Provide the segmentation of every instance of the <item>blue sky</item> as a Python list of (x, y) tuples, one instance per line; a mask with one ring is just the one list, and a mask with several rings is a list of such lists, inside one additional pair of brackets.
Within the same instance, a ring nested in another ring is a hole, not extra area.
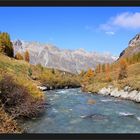
[(128, 41), (136, 35), (140, 30), (140, 7), (0, 7), (0, 30), (10, 33), (12, 40), (19, 39), (30, 41), (36, 41), (44, 43), (52, 43), (60, 48), (73, 49), (83, 48), (88, 51), (106, 52), (110, 52), (114, 55), (118, 55), (123, 49), (127, 47)]

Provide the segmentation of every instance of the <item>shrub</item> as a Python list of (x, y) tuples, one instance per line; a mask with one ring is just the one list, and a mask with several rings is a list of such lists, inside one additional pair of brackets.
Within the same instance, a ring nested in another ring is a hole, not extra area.
[(0, 91), (1, 91), (0, 95), (0, 99), (2, 103), (3, 105), (4, 103), (4, 108), (6, 112), (10, 113), (14, 118), (23, 117), (29, 117), (29, 118), (33, 117), (37, 115), (42, 111), (43, 111), (43, 100), (39, 99), (36, 99), (31, 96), (28, 90), (24, 87), (15, 83), (12, 77), (10, 76), (4, 75), (1, 81), (0, 82)]
[(28, 68), (28, 76), (32, 76), (32, 69), (30, 68)]
[(53, 67), (52, 70), (52, 74), (55, 74), (55, 71)]
[(22, 130), (21, 129), (18, 125), (16, 121), (14, 120), (13, 119), (9, 114), (7, 114), (3, 108), (4, 107), (0, 107), (0, 121), (1, 119), (0, 124), (0, 133), (21, 133), (24, 131)]
[(40, 63), (35, 66), (42, 72), (44, 69), (44, 68)]
[(24, 60), (23, 55), (22, 57), (21, 53), (17, 52), (15, 56), (15, 59), (20, 60)]

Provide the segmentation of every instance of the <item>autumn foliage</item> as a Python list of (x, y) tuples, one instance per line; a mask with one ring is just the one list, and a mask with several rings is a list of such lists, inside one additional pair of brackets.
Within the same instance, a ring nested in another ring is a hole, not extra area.
[(30, 60), (29, 52), (26, 50), (24, 54), (25, 60), (25, 61), (29, 62)]
[(83, 79), (83, 83), (85, 84), (91, 80), (94, 76), (94, 71), (92, 69), (88, 69), (88, 70), (84, 76)]
[(44, 107), (43, 104), (44, 103), (42, 99), (36, 99), (32, 96), (27, 88), (18, 84), (14, 81), (13, 77), (12, 77), (8, 75), (4, 75), (2, 78), (2, 80), (0, 82), (0, 89), (1, 93), (0, 96), (0, 100), (3, 105), (5, 111), (9, 113), (13, 118), (25, 117), (26, 118), (31, 118), (36, 116), (42, 112)]
[(127, 63), (126, 59), (121, 59), (120, 62), (120, 67), (118, 79), (121, 80), (125, 78), (127, 78), (128, 74), (127, 73)]
[(86, 74), (87, 77), (90, 78), (94, 76), (94, 71), (92, 69), (88, 69), (87, 73)]
[(100, 64), (98, 64), (95, 71), (97, 72), (95, 73), (101, 73), (102, 71), (102, 65)]
[(128, 58), (126, 58), (126, 60), (129, 65), (134, 64), (140, 62), (140, 52), (139, 52), (135, 54), (134, 55)]
[(0, 34), (0, 52), (5, 54), (10, 57), (13, 57), (14, 53), (13, 47), (12, 43), (10, 39), (10, 35), (8, 33), (4, 32), (3, 32), (1, 33)]
[(21, 128), (19, 127), (17, 122), (15, 122), (17, 121), (13, 119), (12, 116), (5, 112), (4, 108), (2, 107), (0, 107), (0, 121), (1, 119), (0, 124), (0, 133), (22, 133), (23, 132)]
[(106, 81), (111, 81), (110, 70), (110, 64), (108, 62), (105, 66), (105, 71), (106, 77)]
[(22, 53), (17, 52), (15, 56), (15, 59), (19, 60), (23, 60), (24, 59), (22, 55), (20, 54)]

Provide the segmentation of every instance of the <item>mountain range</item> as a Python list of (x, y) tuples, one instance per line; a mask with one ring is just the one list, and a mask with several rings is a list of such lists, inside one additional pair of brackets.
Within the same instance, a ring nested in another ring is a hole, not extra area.
[(40, 64), (46, 67), (53, 68), (69, 72), (74, 73), (80, 73), (82, 69), (83, 70), (85, 71), (89, 68), (95, 69), (96, 65), (100, 63), (110, 63), (116, 60), (117, 58), (114, 56), (108, 53), (86, 52), (88, 51), (85, 50), (80, 48), (80, 49), (75, 50), (61, 49), (51, 44), (44, 44), (37, 42), (31, 42), (19, 40), (15, 40), (17, 41), (12, 41), (14, 49), (14, 54), (16, 54), (18, 52), (22, 53), (28, 50), (30, 54), (30, 63), (36, 65), (36, 64)]

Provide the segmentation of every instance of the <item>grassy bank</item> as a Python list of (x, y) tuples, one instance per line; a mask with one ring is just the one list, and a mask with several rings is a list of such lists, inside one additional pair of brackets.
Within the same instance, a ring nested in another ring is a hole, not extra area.
[(44, 99), (44, 93), (37, 88), (37, 85), (42, 85), (54, 88), (74, 87), (76, 87), (80, 86), (79, 77), (73, 74), (43, 67), (39, 64), (35, 66), (30, 64), (27, 62), (23, 60), (17, 60), (13, 58), (7, 56), (0, 53), (0, 107), (0, 117), (1, 121), (0, 126), (0, 133), (22, 133), (25, 131), (21, 128), (18, 120), (19, 120), (27, 118), (37, 117), (40, 113), (44, 111), (44, 103), (46, 102)]
[[(114, 85), (114, 87), (119, 87), (117, 88), (122, 89), (126, 86), (129, 86), (133, 89), (140, 90), (140, 62), (138, 62), (127, 66), (127, 78), (126, 78), (119, 80), (118, 77), (120, 72), (120, 68), (119, 66), (114, 68), (114, 69), (109, 71), (109, 73), (106, 72), (95, 73), (93, 77), (90, 79), (89, 79), (85, 82), (84, 83), (82, 79), (81, 81), (82, 86), (83, 84), (83, 91), (89, 91), (87, 92), (97, 93), (101, 88), (106, 87), (109, 85)], [(109, 79), (107, 79), (108, 75), (109, 74)], [(83, 77), (84, 79), (84, 76)]]
[(43, 67), (39, 64), (35, 66), (33, 64), (30, 68), (32, 72), (31, 78), (33, 79), (35, 79), (33, 80), (37, 82), (37, 84), (42, 85), (48, 87), (48, 89), (56, 89), (68, 87), (79, 87), (80, 85), (80, 81), (78, 75), (77, 75), (70, 73), (62, 71), (55, 69), (47, 68)]
[(19, 61), (2, 54), (0, 54), (0, 101), (1, 111), (0, 109), (2, 123), (0, 123), (0, 133), (15, 133), (19, 132), (20, 133), (24, 131), (22, 130), (17, 122), (18, 119), (29, 118), (35, 117), (36, 116), (43, 110), (44, 96), (42, 92), (37, 89), (36, 84), (31, 79), (28, 74), (28, 70), (30, 66), (31, 65), (24, 61)]

